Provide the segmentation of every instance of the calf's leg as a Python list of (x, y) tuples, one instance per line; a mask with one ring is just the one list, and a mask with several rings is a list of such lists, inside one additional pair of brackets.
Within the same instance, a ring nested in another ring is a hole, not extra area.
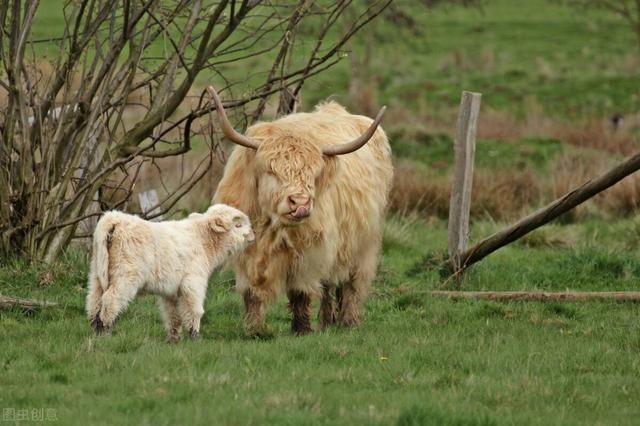
[(99, 318), (106, 333), (110, 333), (117, 317), (135, 297), (141, 285), (134, 282), (129, 282), (116, 278), (112, 278), (110, 285), (103, 294), (101, 300), (101, 306)]
[(200, 324), (202, 316), (204, 313), (204, 303), (206, 292), (206, 280), (196, 279), (186, 281), (179, 292), (178, 299), (178, 310), (184, 326), (192, 339), (197, 339), (200, 335)]
[(179, 341), (181, 337), (180, 334), (182, 325), (182, 321), (178, 309), (177, 298), (159, 297), (158, 301), (167, 332), (167, 343), (175, 343)]

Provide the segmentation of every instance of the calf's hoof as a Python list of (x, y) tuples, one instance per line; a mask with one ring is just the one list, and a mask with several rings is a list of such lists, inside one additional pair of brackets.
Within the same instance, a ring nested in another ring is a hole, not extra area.
[(96, 335), (104, 334), (103, 333), (105, 328), (104, 325), (99, 317), (99, 316), (96, 315), (91, 319), (90, 324), (92, 328)]
[(108, 325), (103, 322), (102, 319), (97, 316), (92, 319), (91, 324), (92, 327), (96, 335), (110, 335), (112, 334), (112, 330), (113, 324)]

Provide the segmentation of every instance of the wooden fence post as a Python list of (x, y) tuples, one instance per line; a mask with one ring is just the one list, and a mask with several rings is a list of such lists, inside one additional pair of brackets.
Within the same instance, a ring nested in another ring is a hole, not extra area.
[(454, 144), (455, 156), (454, 172), (449, 209), (448, 234), (449, 256), (454, 266), (455, 271), (460, 270), (460, 255), (467, 249), (469, 232), (469, 217), (473, 176), (475, 148), (475, 138), (481, 99), (481, 94), (464, 91), (461, 100), (457, 125), (457, 132)]

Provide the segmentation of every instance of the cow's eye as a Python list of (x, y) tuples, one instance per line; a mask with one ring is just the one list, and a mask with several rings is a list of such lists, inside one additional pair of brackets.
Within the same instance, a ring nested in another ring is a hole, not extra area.
[(236, 222), (235, 227), (238, 228), (242, 227), (242, 223), (237, 223)]

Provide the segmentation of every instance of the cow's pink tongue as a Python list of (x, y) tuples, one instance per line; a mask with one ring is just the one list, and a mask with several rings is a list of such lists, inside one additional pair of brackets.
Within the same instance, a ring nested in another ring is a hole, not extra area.
[(308, 208), (304, 206), (301, 206), (297, 208), (293, 215), (294, 217), (299, 218), (304, 218), (308, 216), (309, 216), (309, 212)]

